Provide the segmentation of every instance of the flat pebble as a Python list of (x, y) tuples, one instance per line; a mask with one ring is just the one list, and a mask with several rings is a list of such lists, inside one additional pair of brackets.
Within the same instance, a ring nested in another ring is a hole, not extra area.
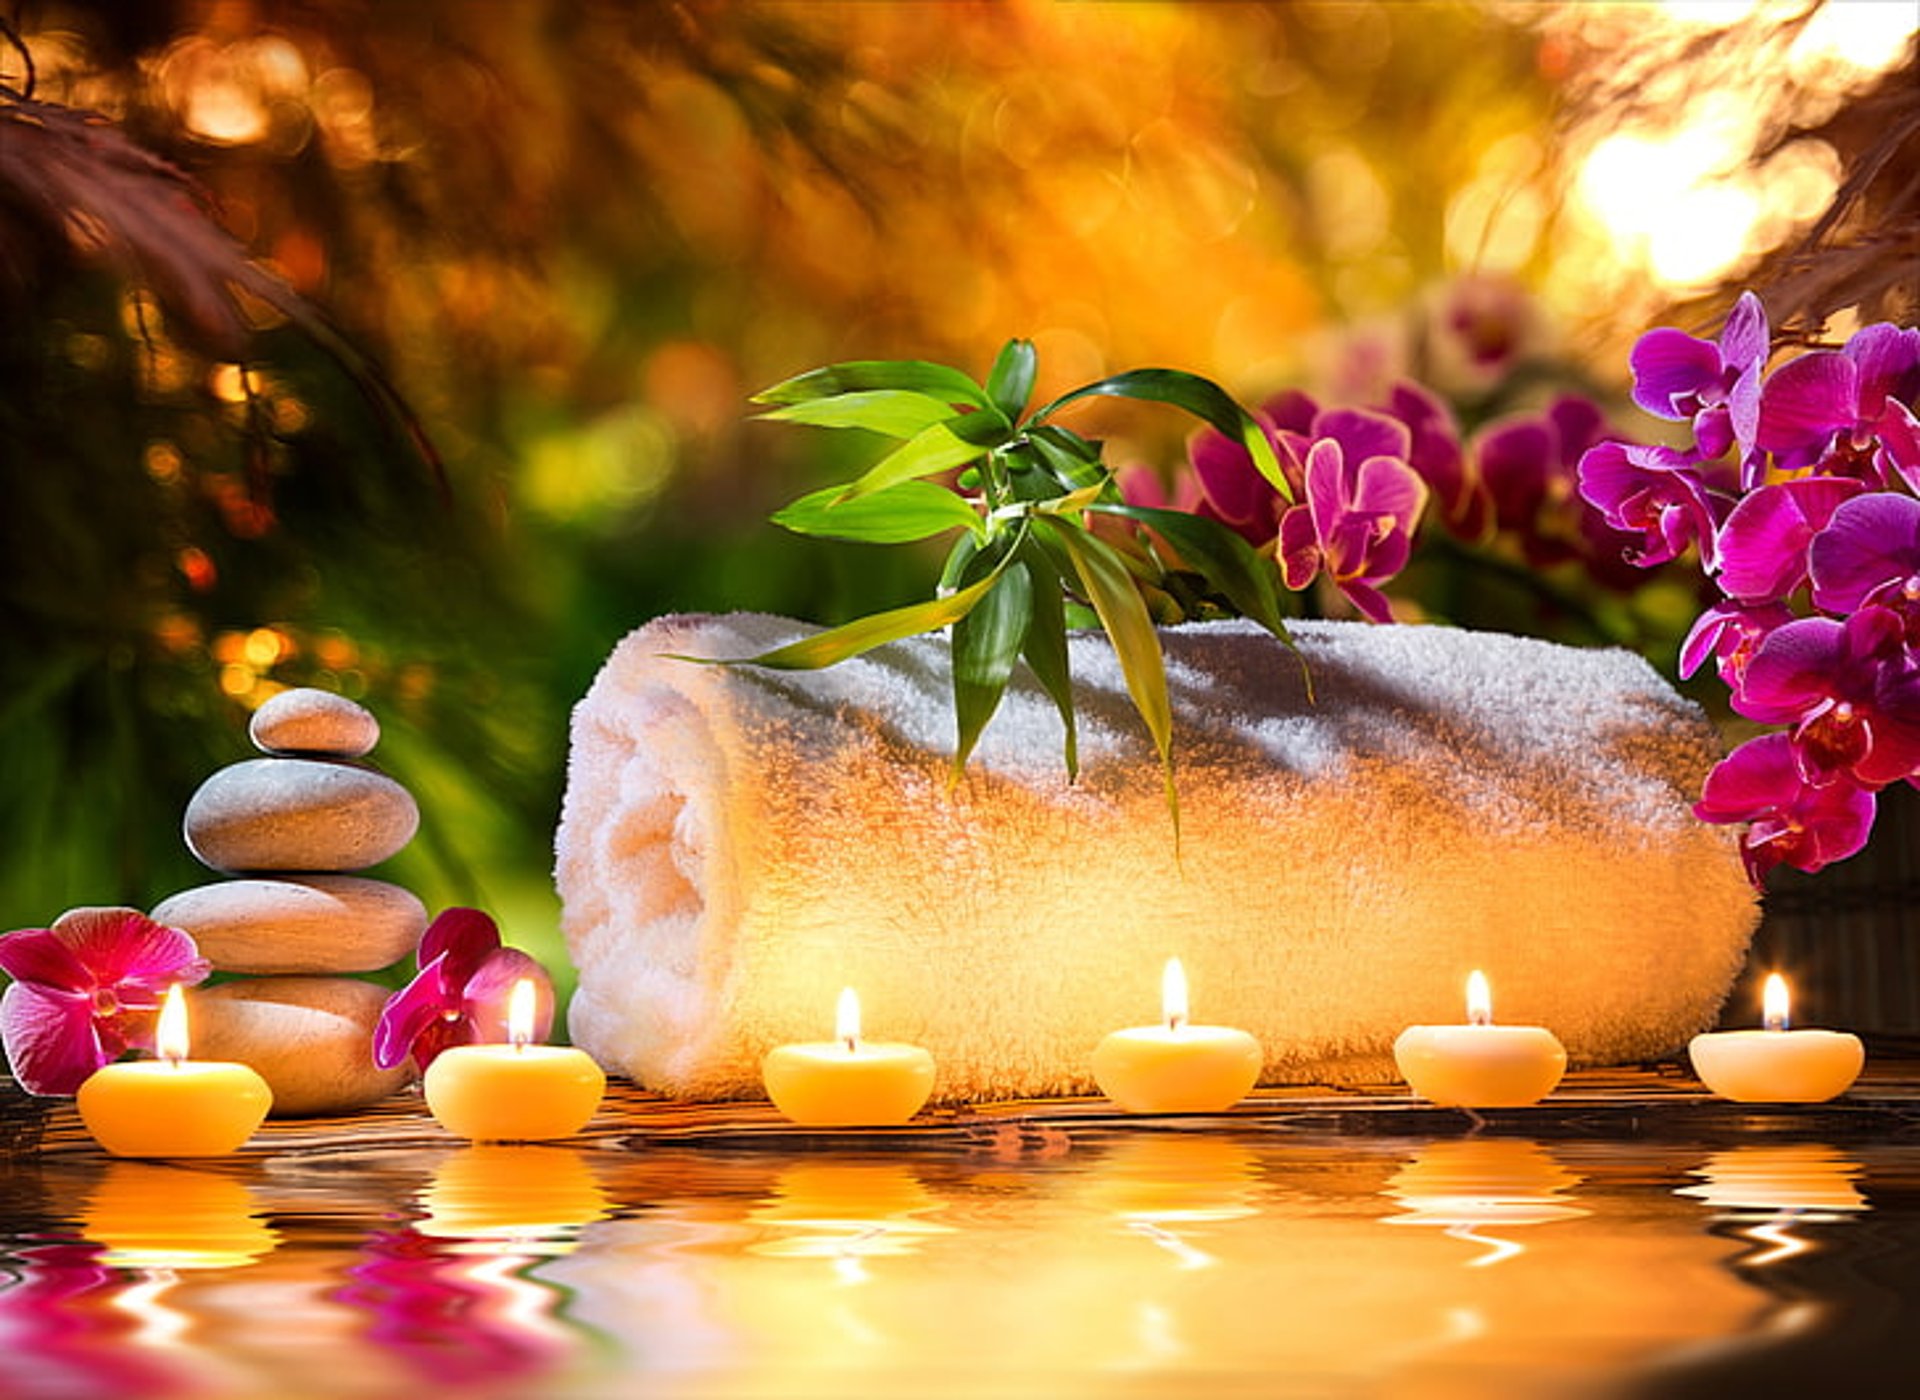
[(311, 688), (297, 688), (278, 693), (259, 707), (252, 716), (248, 732), (255, 746), (270, 754), (315, 754), (340, 757), (357, 757), (372, 750), (380, 738), (380, 726), (374, 716), (359, 704), (335, 693)]
[(307, 758), (276, 757), (243, 761), (220, 770), (207, 779), (190, 800), (183, 823), (186, 843), (200, 861), (222, 872), (337, 872), (363, 869), (391, 857), (406, 845), (417, 829), (419, 814), (413, 798), (400, 784), (373, 769), (353, 763)]
[(284, 976), (241, 979), (190, 993), (191, 1057), (200, 1060), (229, 1060), (249, 1064), (266, 1080), (274, 1095), (273, 1118), (352, 1112), (389, 1096), (409, 1081), (411, 1061), (390, 1071), (377, 1068), (372, 1057), (372, 1034), (389, 992), (377, 985), (349, 978)]
[(348, 875), (315, 875), (301, 878), (242, 878), (188, 889), (163, 900), (151, 913), (157, 922), (186, 930), (217, 970), (258, 974), (358, 973), (384, 969), (414, 951), (427, 924), (427, 910), (412, 892), (387, 882)]

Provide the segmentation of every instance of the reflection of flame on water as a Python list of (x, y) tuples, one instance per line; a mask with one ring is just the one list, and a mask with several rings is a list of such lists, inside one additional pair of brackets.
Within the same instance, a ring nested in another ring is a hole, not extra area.
[(1408, 1208), (1404, 1213), (1386, 1219), (1388, 1224), (1440, 1227), (1450, 1236), (1484, 1246), (1486, 1251), (1468, 1263), (1470, 1267), (1487, 1267), (1524, 1252), (1523, 1244), (1484, 1232), (1487, 1227), (1511, 1228), (1551, 1223), (1590, 1214), (1567, 1195), (1582, 1180), (1537, 1143), (1525, 1140), (1476, 1138), (1427, 1144), (1390, 1181), (1385, 1191)]
[(153, 1163), (115, 1160), (81, 1207), (80, 1232), (106, 1249), (99, 1262), (122, 1268), (173, 1271), (238, 1268), (260, 1259), (276, 1248), (281, 1238), (254, 1210), (251, 1194), (243, 1182), (216, 1173)]
[(1764, 1267), (1812, 1250), (1814, 1244), (1792, 1232), (1795, 1223), (1836, 1223), (1871, 1208), (1854, 1184), (1864, 1169), (1857, 1161), (1826, 1144), (1807, 1143), (1772, 1146), (1743, 1146), (1713, 1154), (1693, 1174), (1703, 1179), (1697, 1184), (1677, 1188), (1677, 1194), (1697, 1198), (1714, 1207), (1745, 1236), (1764, 1248), (1740, 1261), (1749, 1267)]
[(1194, 1244), (1176, 1229), (1255, 1216), (1256, 1160), (1246, 1149), (1230, 1141), (1180, 1134), (1155, 1134), (1133, 1137), (1114, 1146), (1096, 1162), (1088, 1189), (1090, 1203), (1121, 1218), (1127, 1228), (1173, 1255), (1182, 1269), (1207, 1268), (1218, 1261)]
[(918, 1217), (943, 1208), (946, 1202), (927, 1188), (918, 1176), (902, 1165), (874, 1162), (799, 1164), (781, 1172), (771, 1198), (748, 1214), (748, 1220), (775, 1229), (777, 1236), (748, 1246), (750, 1253), (773, 1257), (833, 1260), (843, 1282), (864, 1282), (863, 1258), (916, 1254), (927, 1237), (952, 1233), (953, 1227)]
[(518, 1254), (553, 1256), (572, 1251), (583, 1227), (612, 1213), (610, 1203), (585, 1155), (575, 1148), (511, 1144), (484, 1144), (458, 1150), (441, 1163), (417, 1200), (426, 1213), (414, 1226), (422, 1236), (471, 1242), (451, 1246), (451, 1251), (494, 1255), (505, 1249)]

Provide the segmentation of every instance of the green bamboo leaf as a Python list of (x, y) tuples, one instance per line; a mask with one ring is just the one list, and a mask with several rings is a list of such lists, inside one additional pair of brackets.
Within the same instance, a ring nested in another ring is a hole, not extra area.
[(1183, 371), (1151, 368), (1125, 372), (1074, 390), (1053, 401), (1034, 415), (1034, 422), (1043, 422), (1064, 406), (1090, 396), (1111, 396), (1166, 403), (1181, 408), (1246, 446), (1258, 471), (1290, 502), (1293, 494), (1263, 429), (1224, 389), (1207, 379)]
[[(976, 606), (954, 624), (951, 636), (951, 673), (958, 738), (950, 776), (957, 781), (984, 728), (998, 708), (1028, 630), (1032, 612), (1033, 582), (1025, 564), (1016, 562), (1007, 567), (994, 566), (999, 578)], [(976, 565), (985, 564), (988, 554), (977, 556)]]
[(928, 427), (888, 455), (840, 493), (838, 502), (847, 502), (888, 489), (903, 481), (925, 477), (966, 465), (985, 456), (989, 448), (1004, 440), (1011, 430), (995, 409), (956, 417)]
[(937, 398), (908, 390), (872, 390), (847, 393), (789, 404), (761, 415), (765, 421), (780, 421), (835, 428), (858, 428), (902, 439), (910, 438), (929, 427), (957, 416), (953, 406)]
[(1026, 437), (1039, 459), (1067, 490), (1079, 489), (1104, 479), (1107, 475), (1098, 445), (1055, 425), (1029, 426)]
[(1038, 523), (1054, 534), (1066, 553), (1115, 650), (1128, 690), (1160, 757), (1177, 850), (1179, 835), (1178, 803), (1172, 775), (1171, 748), (1172, 719), (1163, 658), (1157, 632), (1123, 559), (1108, 545), (1083, 528), (1056, 516), (1037, 516)]
[(1064, 761), (1070, 780), (1078, 777), (1077, 730), (1072, 691), (1064, 605), (1060, 577), (1048, 555), (1031, 538), (1021, 545), (1019, 560), (1031, 576), (1031, 616), (1021, 653), (1039, 684), (1054, 703), (1064, 726)]
[(671, 655), (671, 659), (716, 665), (753, 665), (783, 670), (808, 670), (824, 668), (890, 642), (932, 631), (960, 620), (989, 592), (1005, 567), (1005, 558), (985, 578), (952, 594), (865, 617), (749, 658), (719, 658)]
[(938, 596), (947, 596), (961, 588), (964, 575), (974, 557), (979, 553), (984, 543), (981, 537), (970, 534), (958, 538), (948, 555), (936, 590)]
[(986, 382), (986, 390), (990, 400), (1010, 422), (1017, 421), (1032, 393), (1037, 367), (1037, 355), (1031, 340), (1011, 339), (1003, 346), (992, 367)]
[(1131, 519), (1154, 529), (1241, 614), (1263, 626), (1291, 648), (1294, 644), (1285, 624), (1280, 597), (1281, 579), (1273, 561), (1257, 552), (1242, 536), (1216, 521), (1185, 512), (1105, 502), (1090, 508), (1102, 513)]
[(854, 361), (825, 366), (786, 380), (753, 396), (754, 403), (787, 404), (870, 390), (901, 390), (921, 393), (950, 404), (963, 404), (984, 408), (991, 404), (984, 390), (968, 376), (955, 368), (927, 362), (909, 361)]
[(799, 498), (772, 516), (772, 521), (798, 534), (859, 542), (889, 544), (919, 541), (958, 527), (983, 535), (986, 527), (978, 513), (963, 498), (942, 487), (924, 481), (909, 480), (871, 494), (842, 502), (845, 485), (830, 486)]

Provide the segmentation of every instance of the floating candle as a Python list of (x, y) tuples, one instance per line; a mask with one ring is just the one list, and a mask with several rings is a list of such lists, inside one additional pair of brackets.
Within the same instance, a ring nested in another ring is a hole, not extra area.
[(926, 1049), (903, 1043), (865, 1042), (860, 1039), (860, 1007), (852, 987), (842, 990), (837, 1007), (835, 1041), (786, 1044), (769, 1052), (763, 1062), (763, 1079), (770, 1098), (778, 1109), (794, 1122), (809, 1126), (874, 1126), (904, 1122), (920, 1109), (931, 1092), (935, 1071), (934, 1061)]
[(1490, 989), (1484, 974), (1476, 969), (1467, 980), (1468, 1025), (1411, 1025), (1395, 1040), (1394, 1056), (1401, 1073), (1415, 1093), (1438, 1105), (1473, 1108), (1521, 1106), (1534, 1103), (1554, 1088), (1566, 1070), (1566, 1052), (1557, 1038), (1543, 1027), (1492, 1024)]
[(1808, 1103), (1825, 1101), (1845, 1091), (1856, 1080), (1864, 1064), (1864, 1049), (1858, 1037), (1849, 1033), (1817, 1029), (1789, 1030), (1790, 997), (1785, 979), (1775, 972), (1767, 977), (1763, 995), (1763, 1029), (1704, 1033), (1692, 1039), (1688, 1051), (1696, 1072), (1709, 1089), (1721, 1097), (1740, 1102)]
[(509, 1043), (456, 1046), (442, 1051), (429, 1065), (422, 1081), (427, 1103), (435, 1118), (451, 1132), (475, 1141), (530, 1141), (566, 1137), (577, 1133), (596, 1112), (605, 1091), (605, 1075), (589, 1056), (575, 1048), (532, 1044), (536, 993), (531, 979), (517, 980), (509, 997), (508, 1018)]
[(1106, 1035), (1093, 1054), (1092, 1073), (1104, 1093), (1126, 1112), (1219, 1112), (1248, 1096), (1258, 1077), (1263, 1059), (1260, 1046), (1250, 1034), (1235, 1028), (1189, 1023), (1188, 986), (1181, 962), (1170, 958), (1162, 974), (1163, 1025), (1126, 1028)]
[(95, 1072), (79, 1088), (75, 1102), (87, 1131), (112, 1155), (127, 1157), (199, 1157), (231, 1154), (257, 1130), (272, 1104), (272, 1092), (258, 1073), (242, 1063), (189, 1060), (188, 1020), (182, 987), (170, 986), (155, 1027), (158, 1059), (107, 1065)]

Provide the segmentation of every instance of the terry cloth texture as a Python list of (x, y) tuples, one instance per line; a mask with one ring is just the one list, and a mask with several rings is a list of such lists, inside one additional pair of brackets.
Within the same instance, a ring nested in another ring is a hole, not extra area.
[(936, 1098), (972, 1101), (1091, 1092), (1090, 1053), (1109, 1030), (1158, 1021), (1162, 964), (1179, 955), (1192, 983), (1192, 1021), (1241, 1026), (1265, 1047), (1264, 1083), (1390, 1081), (1392, 1039), (1411, 1022), (1461, 1022), (1466, 974), (1485, 969), (1499, 1021), (1549, 1026), (1579, 1064), (1622, 1062), (1672, 1051), (1716, 1018), (1759, 916), (1730, 830), (1699, 823), (1689, 810), (1718, 748), (1710, 724), (1636, 655), (1432, 626), (1301, 623), (1294, 628), (1315, 694), (1292, 653), (1249, 623), (1199, 624), (1164, 630), (1183, 834), (1177, 858), (1157, 760), (1104, 636), (1072, 639), (1081, 777), (1066, 779), (1058, 712), (1022, 670), (958, 785), (947, 784), (954, 730), (944, 637), (912, 639), (815, 673), (701, 665), (667, 656), (747, 657), (815, 630), (776, 616), (663, 617), (624, 639), (576, 710), (556, 859), (565, 933), (579, 976), (570, 1033), (604, 1065), (650, 1087), (693, 1099), (758, 1096), (762, 1055), (777, 1043), (831, 1039), (838, 990), (858, 989), (868, 1038), (920, 1043), (937, 1058)]

